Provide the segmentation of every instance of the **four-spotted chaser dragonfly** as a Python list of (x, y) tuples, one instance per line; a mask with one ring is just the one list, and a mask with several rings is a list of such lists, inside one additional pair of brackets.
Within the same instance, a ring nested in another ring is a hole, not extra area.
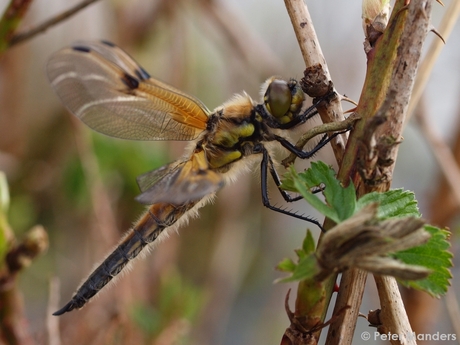
[[(137, 140), (181, 140), (192, 141), (186, 157), (182, 159), (140, 176), (137, 180), (142, 193), (135, 199), (149, 206), (147, 211), (128, 233), (117, 247), (90, 275), (66, 305), (53, 315), (58, 315), (82, 307), (148, 245), (157, 239), (165, 230), (177, 227), (178, 223), (209, 201), (224, 184), (235, 179), (235, 174), (260, 161), (262, 196), (263, 204), (273, 210), (318, 224), (315, 220), (271, 205), (267, 193), (268, 171), (279, 188), (280, 180), (270, 155), (272, 144), (281, 145), (301, 158), (309, 158), (332, 138), (325, 135), (311, 152), (299, 150), (283, 134), (303, 123), (316, 114), (315, 106), (302, 110), (305, 96), (296, 80), (287, 81), (273, 77), (267, 80), (262, 103), (257, 105), (246, 93), (237, 95), (213, 111), (208, 110), (201, 101), (153, 78), (126, 53), (108, 41), (77, 43), (54, 54), (47, 63), (47, 72), (51, 85), (69, 111), (94, 130), (113, 137)], [(298, 199), (279, 189), (287, 202)]]

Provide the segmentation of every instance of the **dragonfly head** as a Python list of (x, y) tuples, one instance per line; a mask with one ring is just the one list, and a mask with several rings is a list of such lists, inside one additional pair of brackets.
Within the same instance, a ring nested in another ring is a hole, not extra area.
[(292, 121), (300, 111), (305, 98), (304, 93), (296, 80), (292, 79), (288, 81), (274, 77), (272, 77), (266, 82), (267, 87), (263, 99), (264, 105), (269, 114), (273, 116), (280, 124), (286, 124)]

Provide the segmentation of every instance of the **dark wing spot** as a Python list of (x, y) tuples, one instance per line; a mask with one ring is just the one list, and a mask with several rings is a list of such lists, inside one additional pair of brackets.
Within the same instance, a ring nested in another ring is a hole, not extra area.
[(138, 66), (140, 67), (135, 71), (136, 75), (139, 79), (144, 80), (149, 79), (150, 77), (149, 73), (145, 71), (142, 67)]
[(76, 51), (88, 53), (92, 50), (88, 47), (84, 46), (73, 46), (72, 49)]
[(138, 88), (139, 86), (139, 82), (137, 79), (130, 75), (126, 73), (125, 73), (121, 79), (121, 80), (129, 89), (133, 90)]
[(113, 43), (109, 41), (105, 40), (101, 40), (101, 44), (102, 43), (110, 47), (115, 47), (117, 46)]

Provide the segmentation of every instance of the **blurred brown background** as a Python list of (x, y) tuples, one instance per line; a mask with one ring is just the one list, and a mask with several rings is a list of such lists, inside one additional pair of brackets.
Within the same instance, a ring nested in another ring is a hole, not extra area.
[[(138, 191), (134, 177), (181, 156), (184, 143), (152, 142), (132, 142), (108, 138), (91, 131), (66, 112), (49, 86), (44, 71), (45, 62), (51, 53), (77, 40), (108, 39), (125, 49), (153, 76), (198, 97), (212, 109), (243, 89), (257, 100), (261, 82), (273, 74), (300, 79), (303, 74), (303, 63), (283, 1), (229, 0), (214, 1), (160, 0), (100, 1), (43, 34), (6, 52), (0, 59), (0, 169), (7, 174), (11, 194), (10, 223), (18, 237), (35, 224), (43, 224), (50, 237), (50, 250), (19, 276), (31, 335), (40, 344), (56, 342), (60, 337), (50, 321), (50, 292), (60, 298), (59, 307), (66, 303), (80, 282), (111, 249), (144, 209), (133, 200)], [(219, 192), (215, 203), (202, 209), (199, 216), (142, 259), (135, 262), (133, 269), (81, 311), (75, 311), (58, 318), (62, 344), (277, 344), (289, 323), (284, 310), (284, 296), (295, 284), (272, 284), (282, 274), (273, 270), (277, 263), (301, 245), (308, 224), (265, 210), (261, 202), (257, 168), (254, 173), (242, 176), (236, 184)], [(358, 101), (367, 63), (362, 48), (361, 2), (307, 1), (308, 6), (337, 90)], [(425, 108), (432, 125), (444, 140), (452, 143), (457, 137), (460, 46), (457, 40), (460, 29), (457, 25), (439, 58), (424, 97)], [(430, 203), (439, 187), (440, 176), (428, 143), (416, 125), (412, 123), (407, 128), (392, 186), (415, 190), (423, 214), (428, 219), (435, 211)], [(35, 0), (25, 18), (22, 29), (38, 24), (70, 7), (79, 1)], [(431, 332), (453, 332), (443, 304), (429, 300)], [(373, 282), (370, 278), (362, 312), (379, 307), (373, 292)], [(453, 211), (439, 221), (456, 230), (454, 206)], [(439, 22), (446, 8), (436, 5), (434, 9), (434, 25)], [(291, 208), (319, 217), (301, 201)], [(327, 149), (316, 158), (335, 164)], [(360, 331), (368, 327), (363, 319), (358, 325), (357, 344)], [(60, 290), (50, 290), (50, 283), (60, 281)], [(272, 189), (273, 200), (282, 203), (276, 191)], [(6, 6), (7, 0), (0, 0), (0, 12)], [(426, 46), (437, 37), (430, 35)], [(309, 165), (301, 162), (299, 169)]]

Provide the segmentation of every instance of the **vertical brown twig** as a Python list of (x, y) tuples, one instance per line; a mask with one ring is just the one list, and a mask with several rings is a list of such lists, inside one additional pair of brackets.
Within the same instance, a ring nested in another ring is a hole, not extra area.
[[(386, 121), (376, 132), (376, 140), (389, 139), (396, 141), (400, 140), (408, 105), (412, 92), (416, 73), (420, 58), (422, 46), (430, 26), (431, 1), (413, 0), (406, 6), (405, 1), (397, 1), (387, 28), (385, 32), (369, 57), (367, 74), (365, 83), (359, 104), (356, 110), (364, 119), (370, 119), (377, 113), (377, 109), (390, 97), (391, 104)], [(374, 190), (381, 191), (388, 190), (390, 186), (392, 173), (397, 153), (397, 147), (394, 148), (388, 158), (392, 162), (387, 168), (385, 182), (375, 185), (363, 183), (355, 164), (359, 154), (359, 144), (366, 132), (367, 121), (363, 121), (356, 126), (355, 130), (350, 136), (343, 164), (339, 172), (339, 177), (345, 183), (351, 178), (359, 189), (359, 196)], [(394, 309), (387, 308), (382, 312), (381, 319), (387, 330), (393, 334), (405, 334), (412, 331), (402, 304), (393, 301), (401, 299), (399, 290), (394, 282), (394, 278), (388, 278), (376, 277), (376, 282), (380, 289), (381, 305), (392, 302), (387, 297), (392, 297)], [(351, 343), (352, 335), (349, 330), (354, 330), (360, 301), (358, 298), (346, 299), (349, 294), (340, 289), (334, 310), (338, 310), (345, 305), (351, 306), (329, 330), (327, 344), (339, 344)], [(349, 281), (349, 275), (364, 277), (367, 273), (361, 272), (345, 272), (343, 279)], [(365, 285), (351, 283), (350, 288), (363, 291)]]
[[(346, 186), (351, 178), (358, 190), (358, 197), (375, 190), (384, 191), (389, 189), (397, 153), (397, 144), (400, 140), (406, 112), (412, 91), (417, 68), (420, 58), (421, 49), (430, 25), (429, 20), (431, 3), (420, 0), (413, 0), (408, 4), (404, 1), (397, 1), (387, 28), (373, 49), (368, 54), (368, 66), (366, 78), (359, 104), (356, 110), (363, 120), (359, 121), (349, 139), (338, 177)], [(344, 273), (337, 302), (335, 306), (334, 314), (347, 306), (351, 307), (340, 315), (329, 331), (326, 344), (351, 344), (367, 273), (355, 270)], [(376, 281), (380, 289), (381, 304), (390, 303), (396, 308), (385, 308), (382, 318), (388, 330), (394, 334), (403, 334), (411, 331), (398, 289), (393, 278), (383, 278), (377, 277)], [(365, 154), (360, 148), (365, 137), (374, 137), (378, 143), (390, 143), (383, 151), (387, 165), (382, 169), (384, 173), (380, 181), (363, 181), (357, 164), (359, 157)], [(291, 16), (299, 19), (292, 20), (295, 28), (309, 29), (308, 34), (315, 38), (308, 12), (298, 9), (306, 7), (301, 0), (299, 6), (288, 10)], [(311, 37), (299, 36), (300, 29), (295, 30), (307, 65), (312, 62), (305, 57), (310, 55), (308, 43), (319, 46), (319, 42)], [(376, 127), (376, 122), (369, 121), (378, 113), (386, 120)], [(326, 65), (317, 49), (315, 64)], [(387, 299), (390, 295), (394, 300)]]
[[(335, 91), (326, 61), (321, 49), (308, 9), (303, 0), (285, 0), (285, 4), (293, 26), (306, 67), (305, 76), (310, 87), (306, 90), (308, 95), (312, 97), (319, 97)], [(321, 117), (322, 123), (327, 123), (344, 120), (340, 97), (336, 97), (326, 106), (319, 106), (318, 111)], [(332, 141), (331, 144), (337, 161), (340, 166), (343, 155), (345, 149), (346, 135), (342, 134)]]
[(22, 21), (23, 18), (30, 6), (33, 0), (26, 0), (16, 1), (12, 0), (5, 10), (1, 19), (0, 20), (0, 52), (5, 51), (10, 45), (11, 40), (16, 30)]
[[(406, 122), (412, 115), (420, 99), (429, 77), (434, 66), (434, 64), (441, 51), (444, 46), (444, 42), (440, 39), (435, 39), (427, 50), (426, 55), (420, 66), (420, 68), (416, 78), (414, 89), (407, 113)], [(460, 1), (452, 1), (446, 11), (440, 26), (438, 30), (440, 35), (446, 40), (447, 40), (457, 21), (460, 14)]]
[[(302, 87), (310, 97), (320, 97), (335, 92), (329, 71), (307, 7), (303, 0), (285, 0), (285, 4), (293, 26), (306, 67)], [(312, 301), (308, 298), (310, 286), (300, 282), (298, 287), (296, 303), (296, 309), (293, 314), (297, 319), (305, 320), (301, 328), (305, 329), (310, 328), (320, 320), (324, 320), (327, 310), (334, 285), (335, 279), (331, 278), (324, 284), (320, 284), (315, 288), (323, 290), (320, 294), (325, 298), (319, 298), (312, 305)], [(324, 124), (344, 120), (340, 97), (334, 97), (328, 104), (319, 106), (318, 111)], [(330, 143), (339, 166), (341, 163), (345, 149), (346, 135), (342, 134)], [(292, 333), (289, 337), (287, 333), (293, 331), (294, 335), (299, 333), (289, 328), (283, 337), (282, 342), (283, 345), (287, 342), (297, 341), (291, 339)], [(295, 159), (292, 155), (284, 161), (290, 161)], [(314, 335), (309, 337), (319, 337), (320, 330)], [(326, 224), (324, 228), (329, 228)], [(293, 324), (291, 319), (291, 328)]]

